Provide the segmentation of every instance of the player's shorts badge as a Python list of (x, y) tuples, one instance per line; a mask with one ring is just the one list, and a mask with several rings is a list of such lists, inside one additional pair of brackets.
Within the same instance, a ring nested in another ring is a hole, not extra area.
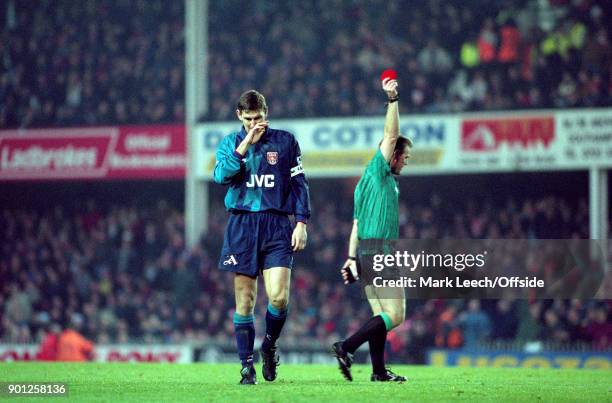
[(278, 161), (278, 152), (267, 152), (266, 154), (267, 160), (270, 165), (276, 165)]

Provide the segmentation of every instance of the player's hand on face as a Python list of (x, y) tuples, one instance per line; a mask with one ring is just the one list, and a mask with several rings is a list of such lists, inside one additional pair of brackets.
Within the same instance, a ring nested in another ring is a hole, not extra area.
[(291, 245), (294, 252), (303, 250), (305, 248), (307, 241), (307, 235), (306, 226), (300, 223), (298, 223), (292, 233)]
[(355, 280), (359, 280), (357, 265), (356, 261), (352, 259), (347, 259), (344, 264), (341, 270), (341, 274), (343, 279), (344, 284), (348, 284), (351, 283), (349, 272)]
[(385, 78), (382, 82), (382, 86), (383, 90), (387, 93), (388, 98), (396, 98), (398, 95), (398, 84), (397, 80), (388, 78)]
[(258, 142), (261, 138), (265, 131), (268, 126), (268, 121), (261, 121), (252, 126), (250, 130), (248, 132), (246, 137), (248, 140), (249, 144), (254, 144)]

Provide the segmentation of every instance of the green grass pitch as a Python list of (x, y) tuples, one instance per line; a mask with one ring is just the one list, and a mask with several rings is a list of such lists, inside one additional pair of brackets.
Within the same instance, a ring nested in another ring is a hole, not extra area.
[[(271, 383), (265, 382), (261, 374), (261, 365), (257, 366), (259, 384), (255, 386), (238, 386), (239, 366), (224, 364), (122, 364), (4, 363), (0, 365), (0, 382), (12, 381), (29, 382), (67, 382), (70, 396), (50, 399), (37, 397), (11, 399), (18, 402), (35, 401), (100, 401), (107, 402), (130, 401), (176, 401), (287, 402), (354, 402), (424, 401), (439, 402), (459, 400), (468, 401), (541, 401), (612, 402), (612, 370), (533, 369), (487, 368), (447, 368), (408, 366), (392, 366), (394, 371), (409, 377), (409, 381), (403, 384), (373, 383), (369, 381), (370, 366), (358, 365), (353, 367), (354, 382), (345, 381), (335, 366), (309, 365), (280, 365), (278, 379)], [(0, 396), (0, 401), (6, 401), (6, 396)]]

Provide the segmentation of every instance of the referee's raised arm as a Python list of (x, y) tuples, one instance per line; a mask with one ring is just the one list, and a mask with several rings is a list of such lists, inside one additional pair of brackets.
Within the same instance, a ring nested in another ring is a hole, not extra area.
[(384, 136), (380, 146), (381, 151), (384, 158), (387, 162), (390, 162), (393, 156), (396, 143), (399, 137), (399, 109), (398, 102), (399, 98), (397, 89), (398, 85), (397, 80), (388, 78), (385, 78), (382, 83), (383, 90), (386, 92), (388, 98), (387, 107), (384, 130)]

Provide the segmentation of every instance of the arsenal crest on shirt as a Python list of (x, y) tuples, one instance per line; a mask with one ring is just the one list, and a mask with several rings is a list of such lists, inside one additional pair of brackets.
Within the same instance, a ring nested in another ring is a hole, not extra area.
[(267, 152), (266, 154), (267, 160), (270, 165), (276, 165), (278, 161), (278, 152)]

